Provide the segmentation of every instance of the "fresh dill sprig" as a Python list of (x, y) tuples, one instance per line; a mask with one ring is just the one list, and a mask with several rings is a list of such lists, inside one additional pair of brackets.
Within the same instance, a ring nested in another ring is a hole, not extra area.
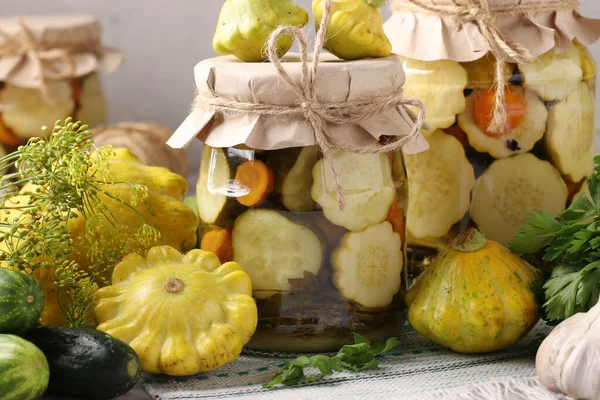
[[(69, 118), (63, 123), (59, 120), (46, 138), (33, 138), (14, 152), (0, 159), (0, 173), (4, 174), (0, 180), (0, 259), (10, 268), (32, 273), (39, 268), (54, 269), (55, 279), (58, 286), (58, 303), (65, 316), (65, 323), (70, 326), (83, 326), (92, 323), (93, 296), (98, 286), (108, 284), (115, 264), (126, 254), (145, 251), (158, 240), (160, 233), (155, 229), (147, 225), (143, 217), (133, 206), (146, 198), (147, 190), (145, 186), (127, 183), (130, 190), (130, 202), (125, 202), (110, 192), (112, 187), (124, 183), (111, 181), (108, 167), (109, 159), (114, 153), (111, 147), (96, 148), (91, 139), (92, 132), (87, 127)], [(139, 216), (139, 223), (132, 232), (132, 226), (125, 226), (111, 211), (115, 207), (127, 208)], [(68, 225), (76, 218), (85, 218), (85, 233), (79, 237), (73, 237)], [(85, 257), (90, 260), (90, 265), (78, 265), (74, 253), (85, 248)], [(114, 202), (110, 208), (106, 202)]]

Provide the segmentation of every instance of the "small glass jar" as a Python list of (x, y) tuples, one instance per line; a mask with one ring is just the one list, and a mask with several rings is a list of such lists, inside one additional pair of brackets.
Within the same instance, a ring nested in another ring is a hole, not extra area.
[(94, 72), (82, 77), (69, 80), (49, 81), (47, 83), (52, 98), (46, 101), (39, 89), (18, 87), (7, 83), (0, 82), (0, 143), (9, 148), (22, 144), (32, 137), (42, 136), (41, 128), (45, 126), (52, 127), (57, 120), (63, 120), (69, 117), (83, 122), (92, 127), (106, 123), (106, 103), (98, 73)]
[(330, 167), (315, 146), (300, 147), (266, 151), (254, 150), (242, 145), (217, 149), (204, 144), (196, 193), (201, 225), (201, 248), (210, 249), (210, 237), (219, 232), (231, 238), (232, 252), (221, 252), (222, 262), (232, 260), (238, 262), (251, 277), (258, 308), (258, 327), (247, 348), (264, 350), (312, 352), (337, 349), (351, 342), (351, 332), (357, 332), (373, 339), (396, 335), (404, 324), (405, 264), (405, 216), (407, 193), (406, 178), (402, 153), (361, 155), (334, 150), (334, 162), (342, 182), (344, 197), (349, 209), (341, 212), (337, 206), (337, 195)]
[(0, 47), (3, 51), (0, 60), (0, 143), (10, 150), (34, 137), (43, 135), (42, 126), (53, 127), (56, 121), (71, 117), (92, 127), (106, 123), (106, 103), (98, 72), (112, 72), (122, 63), (122, 56), (120, 52), (104, 47), (101, 42), (101, 25), (95, 17), (83, 15), (54, 15), (50, 16), (27, 16), (23, 18), (5, 17), (0, 18)]
[(424, 132), (431, 146), (426, 152), (406, 157), (410, 193), (407, 232), (409, 259), (409, 275), (417, 276), (439, 251), (447, 246), (458, 233), (469, 227), (476, 227), (489, 238), (507, 246), (531, 213), (544, 210), (554, 216), (565, 209), (584, 189), (584, 184), (593, 171), (593, 159), (595, 152), (595, 91), (596, 65), (588, 50), (576, 41), (565, 52), (557, 53), (552, 49), (529, 64), (506, 64), (504, 101), (508, 116), (504, 133), (495, 133), (488, 130), (494, 104), (494, 76), (495, 60), (489, 55), (472, 62), (459, 63), (449, 60), (428, 62), (402, 58), (407, 78), (405, 94), (421, 99), (427, 107), (427, 122), (432, 129)]

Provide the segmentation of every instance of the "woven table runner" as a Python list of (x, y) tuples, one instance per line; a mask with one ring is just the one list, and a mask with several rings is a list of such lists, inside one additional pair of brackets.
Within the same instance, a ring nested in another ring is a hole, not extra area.
[(452, 399), (521, 400), (567, 399), (546, 390), (540, 385), (535, 373), (535, 354), (538, 347), (551, 328), (540, 322), (528, 336), (511, 348), (501, 352), (479, 355), (462, 355), (444, 349), (408, 328), (399, 338), (402, 345), (380, 358), (380, 369), (358, 373), (338, 373), (319, 382), (277, 389), (265, 389), (261, 386), (270, 380), (275, 372), (284, 366), (282, 358), (268, 354), (244, 354), (233, 363), (212, 372), (185, 378), (147, 375), (142, 387), (154, 398), (163, 400), (178, 399), (220, 399), (237, 397), (247, 399), (408, 399), (413, 400)]

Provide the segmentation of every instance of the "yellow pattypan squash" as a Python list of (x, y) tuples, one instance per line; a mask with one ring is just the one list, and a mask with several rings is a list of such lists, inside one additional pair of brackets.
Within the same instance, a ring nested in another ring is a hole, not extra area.
[(257, 309), (252, 296), (252, 285), (249, 277), (236, 262), (229, 262), (222, 265), (214, 254), (201, 250), (193, 250), (185, 255), (168, 246), (151, 247), (145, 258), (136, 254), (128, 255), (115, 267), (112, 278), (113, 284), (97, 291), (94, 315), (99, 329), (129, 344), (138, 353), (143, 371), (150, 373), (160, 373), (177, 376), (185, 376), (215, 369), (236, 359), (255, 331), (257, 323)]
[[(195, 247), (197, 229), (199, 221), (195, 212), (183, 203), (188, 189), (186, 179), (161, 167), (144, 166), (128, 149), (115, 149), (113, 157), (108, 162), (110, 180), (116, 182), (128, 182), (103, 187), (114, 197), (126, 203), (131, 203), (131, 189), (129, 183), (147, 186), (148, 194), (145, 200), (135, 205), (135, 211), (119, 202), (108, 198), (104, 193), (98, 195), (102, 204), (122, 225), (117, 233), (116, 228), (107, 221), (103, 221), (103, 226), (99, 228), (107, 232), (114, 232), (114, 238), (126, 237), (136, 232), (141, 225), (140, 215), (145, 219), (146, 223), (160, 231), (161, 236), (156, 244), (172, 246), (182, 251), (187, 251)], [(57, 287), (54, 281), (54, 268), (48, 270), (40, 268), (33, 273), (34, 277), (39, 280), (45, 290), (46, 300), (41, 322), (50, 325), (61, 325), (64, 321), (64, 317), (58, 304)], [(77, 262), (82, 269), (87, 270), (91, 263), (89, 256), (89, 245), (85, 238), (86, 228), (86, 220), (80, 216), (69, 221), (68, 229), (73, 242), (69, 258)], [(24, 194), (37, 190), (35, 186), (28, 184), (21, 189), (21, 195), (13, 197), (10, 202), (28, 203), (30, 197)], [(9, 211), (4, 211), (3, 218), (16, 218), (21, 214), (17, 208)], [(6, 249), (7, 243), (2, 241), (0, 248)]]
[[(334, 0), (326, 32), (327, 41), (324, 48), (341, 59), (353, 60), (371, 57), (385, 57), (391, 54), (392, 46), (383, 29), (383, 19), (378, 8), (385, 6), (385, 0)], [(324, 11), (326, 0), (313, 0), (312, 7), (317, 28), (319, 29)]]
[[(309, 19), (308, 13), (291, 0), (226, 0), (222, 8), (213, 40), (213, 47), (216, 52), (223, 55), (231, 54), (246, 62), (256, 62), (265, 61), (268, 57), (266, 50), (266, 45), (269, 37), (274, 30), (280, 26), (290, 26), (303, 27), (308, 23)], [(280, 58), (291, 49), (294, 38), (290, 35), (286, 35), (279, 38), (277, 44), (277, 53)]]
[(457, 352), (468, 353), (482, 353), (496, 351), (512, 345), (526, 335), (538, 320), (538, 306), (530, 287), (532, 281), (536, 279), (536, 272), (533, 267), (501, 245), (493, 241), (485, 239), (481, 233), (474, 229), (469, 229), (458, 236), (449, 248), (440, 253), (430, 266), (421, 274), (407, 294), (408, 320), (413, 328), (430, 339)]

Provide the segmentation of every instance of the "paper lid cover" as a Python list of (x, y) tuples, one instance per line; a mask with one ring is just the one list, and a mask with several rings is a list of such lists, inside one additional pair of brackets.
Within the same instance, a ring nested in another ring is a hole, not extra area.
[[(228, 115), (197, 107), (181, 125), (167, 143), (173, 147), (178, 148), (187, 147), (196, 137), (212, 147), (227, 147), (244, 144), (252, 148), (266, 150), (315, 145), (314, 134), (309, 122), (300, 117), (274, 117), (254, 114)], [(244, 63), (231, 56), (223, 56), (202, 61), (194, 67), (197, 91), (210, 96), (216, 95), (234, 101), (293, 106), (299, 103), (298, 96), (280, 77), (272, 63)], [(397, 56), (353, 61), (342, 61), (328, 54), (323, 54), (319, 66), (316, 84), (316, 97), (320, 103), (341, 102), (389, 94), (401, 88), (405, 80), (401, 62)], [(368, 146), (378, 141), (381, 136), (403, 136), (411, 134), (414, 124), (414, 117), (408, 108), (398, 107), (354, 125), (328, 124), (328, 134), (354, 144)], [(283, 66), (293, 81), (298, 82), (301, 76), (301, 65), (298, 54), (288, 54), (282, 60)], [(408, 153), (418, 152), (428, 148), (423, 136), (417, 135), (403, 149)]]
[(31, 35), (31, 42), (42, 60), (43, 77), (47, 79), (62, 79), (66, 76), (73, 78), (82, 77), (94, 71), (113, 72), (124, 60), (121, 52), (102, 46), (101, 39), (101, 26), (96, 17), (89, 15), (51, 15), (47, 16), (27, 16), (22, 18), (24, 25), (20, 25), (18, 17), (0, 17), (0, 80), (15, 86), (34, 88), (40, 87), (42, 81), (36, 69), (34, 61), (23, 46), (23, 42)]
[[(437, 14), (430, 12), (406, 11), (406, 7), (412, 6), (409, 0), (392, 0), (393, 15), (385, 22), (385, 32), (391, 41), (394, 52), (403, 56), (424, 61), (432, 61), (444, 59), (465, 62), (478, 60), (491, 50), (475, 21), (463, 22), (452, 16)], [(490, 7), (505, 8), (529, 4), (541, 7), (539, 11), (508, 15), (497, 15), (494, 22), (502, 35), (509, 41), (519, 43), (527, 48), (533, 56), (538, 56), (553, 49), (557, 52), (565, 51), (571, 46), (571, 42), (576, 39), (584, 45), (589, 45), (600, 39), (600, 20), (585, 18), (574, 9), (544, 10), (544, 6), (550, 8), (555, 4), (564, 3), (560, 0), (486, 0)], [(436, 6), (451, 6), (457, 2), (450, 0), (419, 0), (424, 4)]]

